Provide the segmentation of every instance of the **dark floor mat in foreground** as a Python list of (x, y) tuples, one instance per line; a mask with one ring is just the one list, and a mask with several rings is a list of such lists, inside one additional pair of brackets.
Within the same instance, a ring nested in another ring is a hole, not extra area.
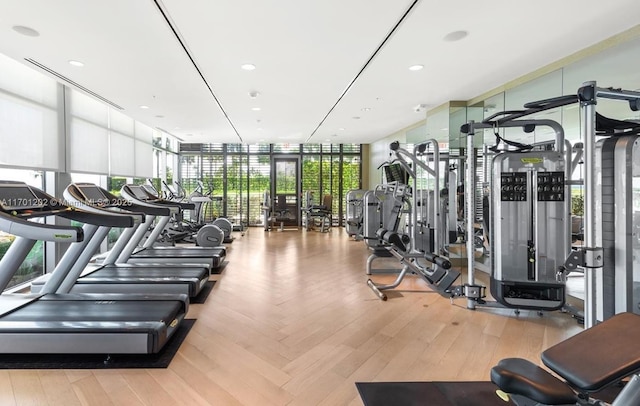
[(113, 354), (108, 360), (106, 354), (0, 354), (0, 369), (112, 369), (135, 368), (167, 368), (180, 346), (195, 323), (195, 319), (184, 319), (179, 328), (158, 354)]
[(355, 383), (365, 406), (380, 406), (384, 405), (403, 406), (494, 406), (502, 406), (506, 404), (495, 394), (496, 386), (490, 382), (381, 382), (377, 383)]
[(211, 292), (216, 282), (217, 281), (207, 281), (197, 296), (190, 298), (190, 303), (193, 304), (203, 304), (206, 300)]
[[(365, 406), (419, 406), (503, 406), (507, 404), (499, 398), (495, 392), (497, 388), (493, 383), (489, 382), (378, 382), (374, 383), (355, 383)], [(623, 387), (614, 385), (592, 395), (598, 399), (611, 403)]]

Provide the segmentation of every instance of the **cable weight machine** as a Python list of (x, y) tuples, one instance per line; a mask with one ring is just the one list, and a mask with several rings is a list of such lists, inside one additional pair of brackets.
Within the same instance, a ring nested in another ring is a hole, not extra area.
[[(474, 250), (473, 241), (468, 240), (466, 248), (467, 254), (468, 282), (454, 290), (454, 295), (467, 297), (467, 308), (474, 310), (477, 306), (500, 307), (544, 311), (566, 309), (565, 299), (566, 269), (564, 265), (571, 251), (570, 190), (570, 179), (578, 160), (571, 159), (571, 147), (564, 139), (564, 131), (560, 124), (551, 120), (532, 120), (520, 118), (533, 113), (577, 102), (576, 96), (570, 96), (530, 103), (525, 106), (526, 110), (497, 113), (479, 124), (472, 121), (462, 126), (461, 131), (467, 135), (467, 169), (465, 187), (467, 213), (473, 213), (475, 208), (475, 163), (473, 139), (478, 129), (493, 129), (499, 141), (512, 145), (515, 150), (498, 150), (491, 163), (490, 226), (490, 246), (491, 266), (490, 285), (491, 293), (496, 301), (485, 301), (485, 287), (476, 283)], [(555, 134), (555, 142), (536, 145), (526, 145), (504, 140), (498, 134), (499, 128), (520, 128), (526, 133), (532, 133), (537, 127), (549, 127)], [(473, 236), (473, 221), (468, 220), (466, 232)], [(578, 317), (583, 317), (572, 309)]]

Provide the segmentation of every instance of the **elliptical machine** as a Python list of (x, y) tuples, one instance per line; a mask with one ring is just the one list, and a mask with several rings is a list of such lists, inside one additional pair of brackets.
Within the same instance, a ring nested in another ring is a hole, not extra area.
[[(216, 247), (222, 245), (224, 241), (224, 232), (220, 227), (214, 224), (196, 224), (194, 223), (187, 226), (191, 229), (187, 230), (190, 235), (182, 239), (183, 241), (192, 242), (198, 246), (207, 247)], [(134, 188), (135, 196), (137, 200), (148, 201), (161, 202), (166, 200), (160, 197), (156, 189), (150, 184), (144, 185), (140, 188)], [(180, 205), (182, 211), (187, 210), (195, 210), (196, 206), (194, 202), (171, 201), (172, 203)], [(168, 226), (165, 223), (163, 227)], [(156, 227), (161, 225), (159, 223)]]
[[(204, 186), (202, 181), (197, 181), (197, 187), (188, 197), (189, 201), (195, 204), (194, 213), (194, 217), (196, 220), (198, 225), (202, 226), (206, 224), (204, 217), (204, 208), (206, 204), (211, 204), (214, 200), (218, 200), (222, 201), (222, 197), (218, 198), (212, 196), (212, 189), (204, 193)], [(219, 227), (222, 231), (224, 235), (223, 240), (224, 243), (229, 243), (233, 242), (234, 238), (231, 233), (233, 230), (233, 225), (227, 218), (217, 217), (210, 224)]]

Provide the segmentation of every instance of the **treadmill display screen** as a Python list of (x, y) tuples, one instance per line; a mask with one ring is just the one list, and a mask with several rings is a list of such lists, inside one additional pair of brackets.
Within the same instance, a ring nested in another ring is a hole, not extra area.
[(4, 211), (35, 209), (43, 208), (46, 204), (46, 200), (37, 197), (26, 184), (0, 184), (0, 206)]
[(152, 196), (158, 197), (158, 194), (156, 190), (153, 186), (147, 185), (142, 185), (142, 187), (144, 190), (145, 191)]
[(91, 185), (83, 186), (77, 185), (77, 187), (80, 192), (88, 202), (98, 203), (99, 204), (106, 203), (109, 201), (99, 188), (95, 186), (89, 186)]
[(139, 186), (128, 185), (129, 189), (137, 199), (142, 200), (148, 200), (148, 196), (146, 192)]

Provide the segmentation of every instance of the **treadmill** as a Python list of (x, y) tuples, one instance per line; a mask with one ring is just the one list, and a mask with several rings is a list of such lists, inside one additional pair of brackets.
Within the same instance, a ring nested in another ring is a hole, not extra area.
[[(106, 237), (111, 227), (97, 223), (98, 228), (91, 237), (85, 236), (82, 258), (75, 258), (74, 263), (64, 282), (58, 284), (55, 289), (56, 293), (182, 293), (193, 299), (199, 294), (209, 278), (209, 270), (208, 266), (160, 264), (127, 264), (105, 263), (96, 268), (90, 269), (87, 265), (92, 255)], [(72, 183), (65, 191), (65, 196), (68, 202), (87, 211), (99, 213), (122, 212), (123, 202), (112, 195), (107, 196), (101, 193), (102, 198), (89, 203), (85, 201), (86, 197)], [(147, 213), (156, 214), (162, 210), (126, 203), (126, 213), (138, 212), (133, 229), (143, 222)], [(44, 275), (31, 282), (31, 292), (39, 292), (52, 276)], [(92, 192), (96, 197), (99, 190)]]
[[(122, 250), (117, 262), (127, 262), (131, 260), (149, 262), (160, 260), (164, 262), (180, 262), (195, 261), (206, 258), (213, 262), (212, 268), (217, 268), (221, 266), (226, 256), (226, 247), (222, 246), (214, 247), (187, 247), (183, 246), (177, 247), (153, 247), (162, 231), (169, 222), (173, 214), (177, 214), (182, 210), (193, 208), (193, 203), (176, 202), (163, 199), (150, 195), (141, 185), (125, 184), (121, 190), (122, 198), (135, 205), (169, 209), (169, 215), (158, 216), (159, 220), (140, 249), (136, 249), (139, 244), (155, 218), (155, 216), (139, 227), (131, 238), (130, 244)], [(87, 184), (75, 184), (81, 189), (85, 188)]]
[[(179, 327), (188, 309), (188, 297), (181, 294), (144, 295), (124, 294), (61, 294), (41, 292), (36, 294), (10, 294), (4, 293), (0, 295), (0, 353), (25, 353), (146, 354), (159, 352)], [(0, 263), (0, 291), (4, 291), (37, 240), (72, 243), (52, 274), (57, 279), (64, 280), (64, 272), (68, 270), (69, 258), (77, 255), (86, 231), (93, 232), (93, 227), (60, 226), (44, 224), (28, 220), (48, 216), (58, 216), (87, 224), (97, 222), (114, 227), (132, 227), (135, 223), (134, 216), (122, 214), (98, 214), (71, 207), (36, 188), (29, 186), (25, 182), (0, 181), (0, 230), (17, 236)]]
[[(155, 241), (172, 214), (178, 211), (179, 207), (174, 204), (170, 205), (139, 203), (126, 198), (118, 198), (106, 190), (92, 183), (74, 183), (65, 189), (65, 199), (83, 205), (100, 207), (105, 202), (110, 202), (111, 209), (126, 209), (134, 207), (138, 210), (143, 210), (146, 214), (144, 221), (135, 227), (124, 230), (112, 248), (105, 257), (100, 259), (104, 264), (141, 264), (151, 264), (207, 266), (210, 271), (221, 266), (226, 255), (225, 247), (204, 248), (170, 247), (152, 247)], [(142, 241), (152, 226), (154, 227), (143, 244)], [(159, 216), (160, 220), (154, 225), (155, 221)]]

